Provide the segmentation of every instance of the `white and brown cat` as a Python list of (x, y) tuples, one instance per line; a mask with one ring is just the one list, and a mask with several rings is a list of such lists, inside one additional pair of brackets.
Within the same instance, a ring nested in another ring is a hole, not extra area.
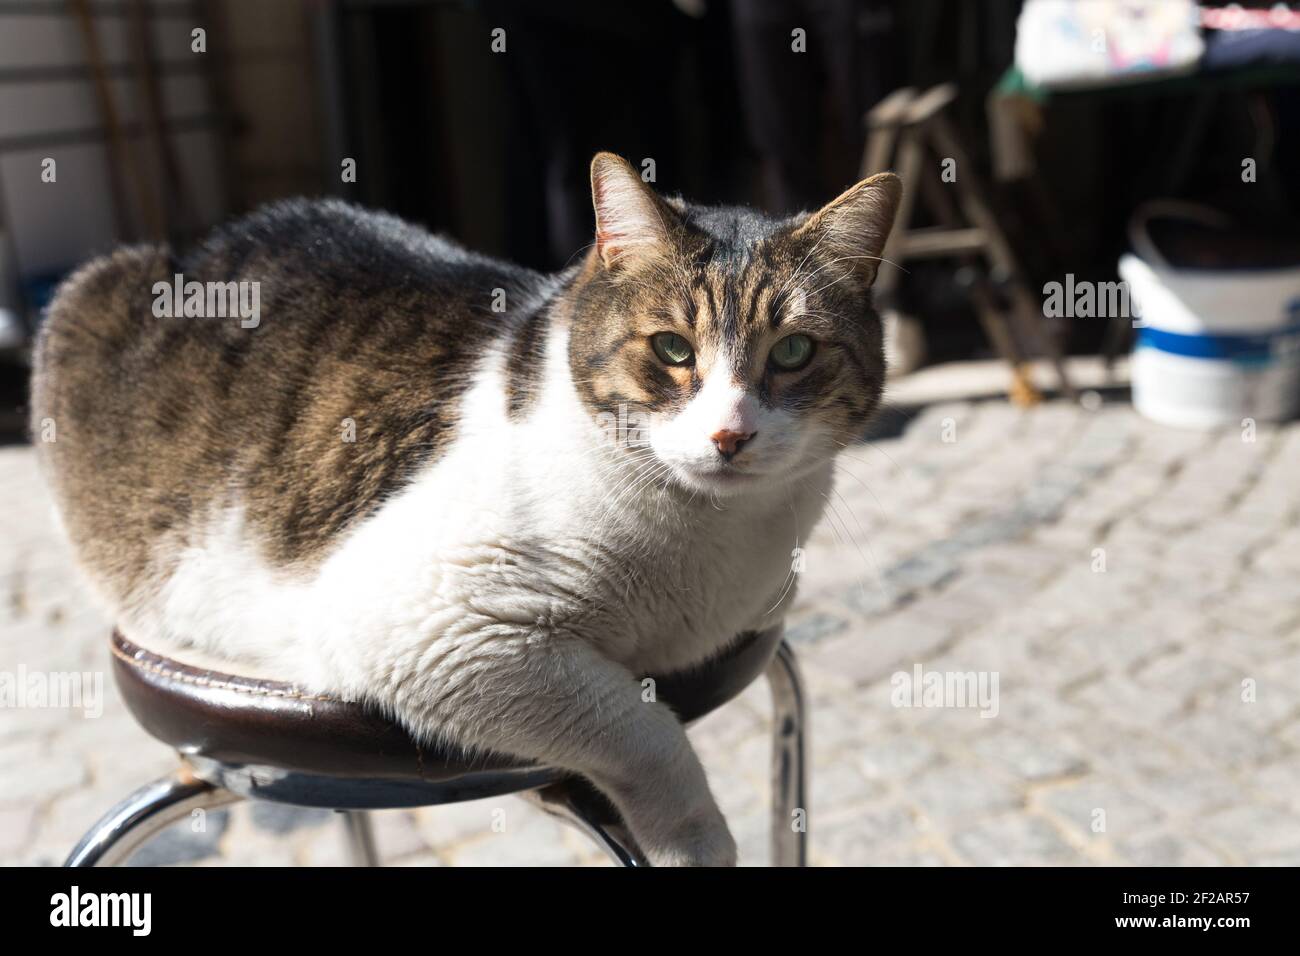
[[(280, 202), (222, 229), (180, 260), (163, 247), (131, 247), (86, 265), (60, 289), (38, 339), (32, 421), (55, 421), (57, 441), (39, 444), (61, 518), (89, 577), (128, 637), (146, 646), (187, 646), (384, 709), (420, 737), (525, 757), (583, 773), (612, 799), (653, 864), (733, 864), (736, 848), (681, 724), (667, 706), (642, 700), (641, 675), (681, 670), (715, 656), (741, 633), (778, 624), (791, 599), (790, 552), (822, 515), (836, 453), (858, 436), (879, 402), (884, 376), (881, 327), (869, 295), (901, 191), (890, 173), (863, 181), (817, 212), (777, 222), (745, 209), (700, 207), (657, 197), (623, 159), (602, 153), (592, 163), (596, 240), (579, 265), (549, 276), (476, 255), (392, 217), (329, 200)], [(188, 283), (259, 282), (261, 320), (154, 316), (155, 289), (180, 276)]]

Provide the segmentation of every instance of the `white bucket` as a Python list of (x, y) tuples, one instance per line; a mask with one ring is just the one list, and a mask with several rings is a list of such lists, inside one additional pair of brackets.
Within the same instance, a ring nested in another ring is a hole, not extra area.
[(1143, 258), (1128, 253), (1120, 259), (1119, 274), (1128, 283), (1130, 295), (1140, 306), (1141, 319), (1131, 369), (1134, 406), (1146, 417), (1173, 426), (1203, 428), (1240, 423), (1247, 418), (1260, 422), (1286, 420), (1300, 412), (1300, 267), (1257, 270), (1179, 270), (1168, 265), (1150, 241), (1143, 216), (1135, 220), (1131, 239)]

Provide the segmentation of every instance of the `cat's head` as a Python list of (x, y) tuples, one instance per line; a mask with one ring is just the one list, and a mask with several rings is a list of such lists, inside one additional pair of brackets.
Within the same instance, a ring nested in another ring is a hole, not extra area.
[(573, 380), (583, 402), (629, 452), (666, 466), (660, 470), (690, 489), (723, 495), (794, 478), (827, 460), (858, 435), (880, 401), (885, 375), (881, 321), (871, 305), (870, 292), (901, 194), (901, 181), (888, 172), (861, 182), (818, 211), (778, 222), (746, 209), (700, 207), (658, 197), (624, 159), (603, 152), (593, 159), (591, 175), (597, 226), (596, 241), (574, 290), (569, 352)]

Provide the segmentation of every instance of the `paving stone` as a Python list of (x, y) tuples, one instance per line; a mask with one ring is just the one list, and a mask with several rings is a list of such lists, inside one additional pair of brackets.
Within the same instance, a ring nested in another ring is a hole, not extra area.
[(35, 804), (0, 809), (0, 859), (11, 858), (33, 837), (35, 829)]
[(1199, 821), (1198, 829), (1206, 839), (1222, 847), (1240, 860), (1249, 860), (1275, 854), (1300, 850), (1300, 815), (1265, 804), (1247, 804), (1226, 809), (1210, 815)]
[(845, 631), (850, 626), (846, 617), (822, 613), (812, 613), (798, 619), (787, 626), (785, 636), (787, 640), (796, 645), (813, 642)]
[(837, 673), (856, 684), (864, 684), (877, 680), (932, 654), (949, 639), (952, 630), (948, 626), (917, 620), (904, 613), (880, 620), (863, 630), (818, 642), (808, 653), (810, 659), (822, 667), (831, 661)]
[(515, 818), (507, 817), (507, 825), (502, 832), (491, 832), (471, 842), (443, 850), (454, 866), (570, 866), (578, 863), (579, 855), (563, 838), (563, 824), (538, 812), (531, 816), (519, 815)]
[(1060, 746), (1018, 731), (1002, 730), (974, 744), (973, 748), (982, 758), (1000, 765), (1025, 781), (1039, 781), (1079, 775), (1086, 771), (1087, 763), (1082, 757)]
[(881, 582), (858, 582), (840, 592), (839, 600), (858, 615), (869, 619), (885, 614), (897, 606), (905, 595), (898, 592), (882, 580)]
[(1198, 710), (1229, 723), (1243, 727), (1261, 737), (1274, 740), (1276, 729), (1287, 724), (1300, 709), (1300, 700), (1286, 687), (1281, 685), (1270, 677), (1266, 668), (1247, 667), (1240, 670), (1232, 679), (1210, 693), (1203, 694), (1197, 701)]
[(897, 846), (885, 849), (873, 855), (868, 865), (886, 867), (941, 867), (950, 865), (950, 859), (936, 849), (923, 846)]
[(916, 839), (922, 832), (913, 816), (900, 804), (892, 804), (863, 808), (845, 813), (820, 814), (810, 823), (810, 837), (835, 864), (846, 866), (863, 866), (876, 864), (888, 845)]
[(1163, 558), (1172, 539), (1137, 525), (1135, 521), (1123, 521), (1109, 528), (1101, 545), (1107, 549), (1108, 561), (1112, 555), (1117, 561), (1149, 568), (1159, 567), (1159, 563)]
[[(1170, 734), (1181, 742), (1183, 747), (1200, 754), (1215, 764), (1235, 768), (1248, 768), (1269, 762), (1280, 757), (1284, 752), (1284, 747), (1275, 737), (1259, 733), (1246, 720), (1234, 720), (1219, 713), (1200, 712), (1176, 722), (1170, 729)], [(1251, 706), (1243, 703), (1242, 708)]]
[(820, 770), (812, 779), (812, 806), (848, 807), (878, 799), (886, 793), (887, 787), (879, 780), (866, 777), (852, 760), (841, 760)]
[(1008, 633), (1001, 630), (1001, 619), (995, 619), (992, 624), (985, 624), (977, 635), (964, 638), (948, 647), (942, 658), (931, 660), (928, 666), (940, 669), (987, 671), (1008, 674), (1024, 673), (1034, 666), (1029, 647), (1031, 641), (1023, 635), (1013, 632)]
[(901, 783), (922, 769), (935, 763), (939, 758), (938, 750), (922, 738), (905, 736), (896, 733), (889, 736), (866, 741), (854, 749), (859, 769), (870, 781), (885, 781)]
[(88, 777), (86, 762), (82, 755), (75, 753), (53, 753), (43, 749), (16, 746), (0, 749), (0, 806), (25, 805), (42, 802), (81, 785)]
[[(1275, 537), (1273, 541), (1258, 551), (1254, 556), (1253, 567), (1271, 574), (1294, 574), (1300, 571), (1300, 531), (1288, 531)], [(1271, 511), (1271, 520), (1276, 523), (1276, 511)]]
[(328, 818), (317, 825), (300, 827), (283, 835), (284, 842), (293, 846), (297, 865), (315, 867), (350, 867), (354, 865), (348, 836), (341, 817), (330, 813)]
[(1120, 724), (1142, 728), (1157, 726), (1170, 719), (1182, 709), (1185, 699), (1182, 693), (1162, 687), (1144, 687), (1123, 674), (1105, 674), (1078, 691), (1072, 698), (1079, 706), (1087, 711), (1105, 715), (1107, 719)]
[(886, 570), (885, 577), (887, 585), (896, 593), (904, 594), (938, 585), (955, 576), (958, 570), (956, 565), (950, 560), (937, 554), (924, 552)]
[(951, 627), (957, 633), (966, 633), (995, 618), (1009, 605), (1014, 606), (1034, 589), (1032, 583), (1008, 573), (990, 572), (966, 572), (957, 577), (953, 582), (922, 598), (906, 609), (909, 616)]
[(1222, 856), (1199, 842), (1180, 834), (1163, 833), (1119, 841), (1118, 852), (1128, 862), (1138, 866), (1221, 866), (1228, 863)]
[[(730, 759), (722, 760), (700, 754), (711, 789), (725, 815), (744, 814), (768, 807), (772, 768), (771, 742), (766, 734), (745, 742), (744, 752)], [(827, 765), (834, 765), (837, 761), (829, 761)]]
[(334, 822), (334, 815), (330, 810), (298, 807), (266, 801), (256, 801), (251, 804), (251, 818), (255, 826), (269, 833), (278, 834), (285, 834), (305, 828), (313, 828), (322, 826), (328, 822)]
[(956, 849), (970, 863), (977, 866), (1034, 866), (1075, 864), (1083, 862), (1078, 852), (1065, 842), (1049, 823), (1038, 817), (1025, 814), (1006, 814), (982, 821), (958, 832), (953, 839)]
[(1148, 829), (1161, 820), (1162, 813), (1122, 787), (1097, 780), (1088, 780), (1053, 788), (1040, 796), (1041, 803), (1048, 808), (1072, 831), (1086, 841), (1103, 835), (1117, 840), (1134, 836)]
[[(765, 737), (769, 722), (770, 705), (764, 700), (762, 714), (758, 713), (747, 701), (733, 700), (726, 705), (705, 716), (690, 728), (690, 738), (726, 746), (730, 746), (740, 740), (757, 735)], [(768, 690), (760, 683), (745, 693), (753, 695), (754, 691), (768, 698)]]
[(1203, 653), (1180, 652), (1155, 659), (1135, 673), (1135, 679), (1141, 684), (1187, 701), (1218, 691), (1235, 691), (1244, 676), (1241, 669)]
[[(68, 724), (69, 718), (65, 712), (52, 709), (9, 709), (0, 711), (0, 757), (11, 743), (28, 743), (37, 739), (44, 739)], [(0, 767), (0, 775), (4, 771)]]
[(972, 549), (962, 557), (962, 567), (972, 571), (990, 570), (1014, 574), (1022, 581), (1038, 585), (1056, 573), (1062, 559), (1062, 552), (1057, 548), (1022, 538), (988, 544)]
[(1139, 524), (1158, 533), (1179, 533), (1195, 527), (1205, 514), (1204, 505), (1187, 500), (1174, 498), (1171, 494), (1170, 498), (1161, 500), (1142, 510), (1137, 518)]
[[(1172, 633), (1165, 627), (1156, 626), (1149, 613), (1129, 619), (1112, 620), (1101, 623), (1077, 625), (1067, 629), (1061, 636), (1061, 642), (1082, 651), (1099, 663), (1105, 663), (1110, 671), (1127, 672), (1142, 664), (1168, 653), (1180, 642), (1188, 638), (1188, 631), (1182, 630)], [(1167, 625), (1173, 615), (1161, 615), (1160, 623)]]
[(1020, 807), (1024, 801), (1023, 795), (1014, 786), (991, 775), (987, 767), (947, 764), (924, 772), (908, 784), (906, 791), (908, 798), (922, 810), (928, 818), (945, 827), (974, 818), (985, 817)]
[(1271, 801), (1284, 804), (1289, 804), (1292, 809), (1300, 812), (1300, 757), (1293, 754), (1286, 758), (1268, 766), (1261, 768), (1250, 777), (1251, 786)]
[(516, 798), (500, 797), (419, 808), (414, 811), (417, 827), (426, 843), (436, 849), (491, 834), (496, 811), (508, 816), (523, 806)]
[(771, 819), (767, 810), (763, 809), (744, 814), (728, 814), (728, 822), (737, 845), (737, 858), (739, 866), (748, 867), (768, 866), (771, 857), (770, 834)]
[(1170, 817), (1192, 818), (1232, 805), (1242, 798), (1242, 785), (1221, 771), (1200, 771), (1175, 770), (1166, 773), (1145, 774), (1133, 780), (1134, 787), (1150, 805)]
[[(971, 742), (994, 731), (999, 718), (991, 704), (985, 710), (985, 705), (976, 700), (973, 704), (962, 707), (953, 706), (941, 707), (909, 707), (896, 709), (898, 726), (905, 735), (922, 734), (935, 741), (953, 741), (952, 752), (960, 752), (971, 746)], [(881, 691), (882, 698), (886, 697), (892, 689), (884, 687)]]
[(1263, 636), (1284, 632), (1294, 633), (1300, 620), (1300, 599), (1293, 586), (1293, 576), (1284, 571), (1281, 575), (1268, 574), (1271, 581), (1263, 583), (1259, 580), (1263, 575), (1256, 572), (1242, 575), (1243, 584), (1236, 592), (1215, 602), (1210, 611), (1212, 618), (1226, 626)]
[[(1088, 749), (1076, 746), (1071, 739), (1071, 730), (1085, 712), (1058, 693), (1046, 689), (1042, 680), (1019, 678), (1009, 673), (999, 684), (999, 712), (995, 723), (1045, 735), (1061, 746), (1085, 756), (1089, 754)], [(1032, 671), (1019, 673), (1032, 675)]]
[[(267, 837), (260, 839), (235, 838), (228, 833), (219, 848), (219, 855), (213, 855), (194, 861), (201, 866), (274, 867), (295, 867), (309, 864), (311, 857), (300, 852), (291, 840)], [(341, 863), (341, 853), (335, 860)]]
[(836, 699), (820, 700), (814, 699), (811, 709), (811, 744), (815, 763), (820, 764), (841, 760), (846, 753), (854, 752), (866, 741), (883, 739), (893, 734), (885, 728), (894, 713), (886, 701), (872, 700), (868, 689), (842, 695)]
[(128, 858), (127, 865), (146, 867), (194, 863), (216, 855), (220, 840), (229, 823), (227, 812), (221, 809), (206, 811), (200, 830), (197, 820), (184, 820), (167, 828), (153, 837)]
[(370, 825), (374, 830), (374, 842), (383, 861), (388, 862), (427, 852), (429, 848), (420, 834), (420, 827), (416, 825), (415, 816), (410, 810), (376, 810), (370, 817)]
[(1104, 770), (1103, 778), (1140, 779), (1146, 777), (1172, 774), (1178, 771), (1214, 768), (1215, 763), (1193, 751), (1189, 752), (1180, 740), (1172, 740), (1153, 728), (1137, 728), (1116, 723), (1107, 715), (1093, 714), (1064, 729), (1063, 740), (1088, 756), (1089, 763)]

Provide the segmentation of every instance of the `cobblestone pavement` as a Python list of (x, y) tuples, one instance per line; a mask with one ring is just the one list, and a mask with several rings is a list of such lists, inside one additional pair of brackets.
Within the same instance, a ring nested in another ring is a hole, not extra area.
[[(847, 453), (831, 513), (807, 546), (790, 636), (801, 656), (813, 706), (811, 856), (818, 864), (1300, 864), (1300, 426), (1184, 433), (1144, 422), (1124, 403), (1087, 410), (1054, 402), (1023, 413), (1000, 402), (961, 402), (922, 409), (901, 433)], [(64, 710), (16, 709), (0, 714), (0, 863), (57, 863), (101, 812), (130, 789), (173, 766), (172, 756), (135, 726), (110, 688), (100, 719)], [(49, 521), (47, 500), (28, 447), (0, 448), (0, 671), (107, 671), (106, 624), (87, 604)], [(512, 797), (440, 808), (376, 814), (380, 849), (388, 861), (416, 865), (569, 864), (602, 862), (583, 839)], [(211, 814), (202, 834), (183, 823), (137, 853), (139, 863), (327, 864), (343, 862), (341, 830), (327, 813), (244, 805)], [(759, 685), (691, 730), (747, 864), (766, 861), (767, 693)], [(993, 696), (961, 703), (955, 687), (933, 700), (929, 683), (969, 673)]]

